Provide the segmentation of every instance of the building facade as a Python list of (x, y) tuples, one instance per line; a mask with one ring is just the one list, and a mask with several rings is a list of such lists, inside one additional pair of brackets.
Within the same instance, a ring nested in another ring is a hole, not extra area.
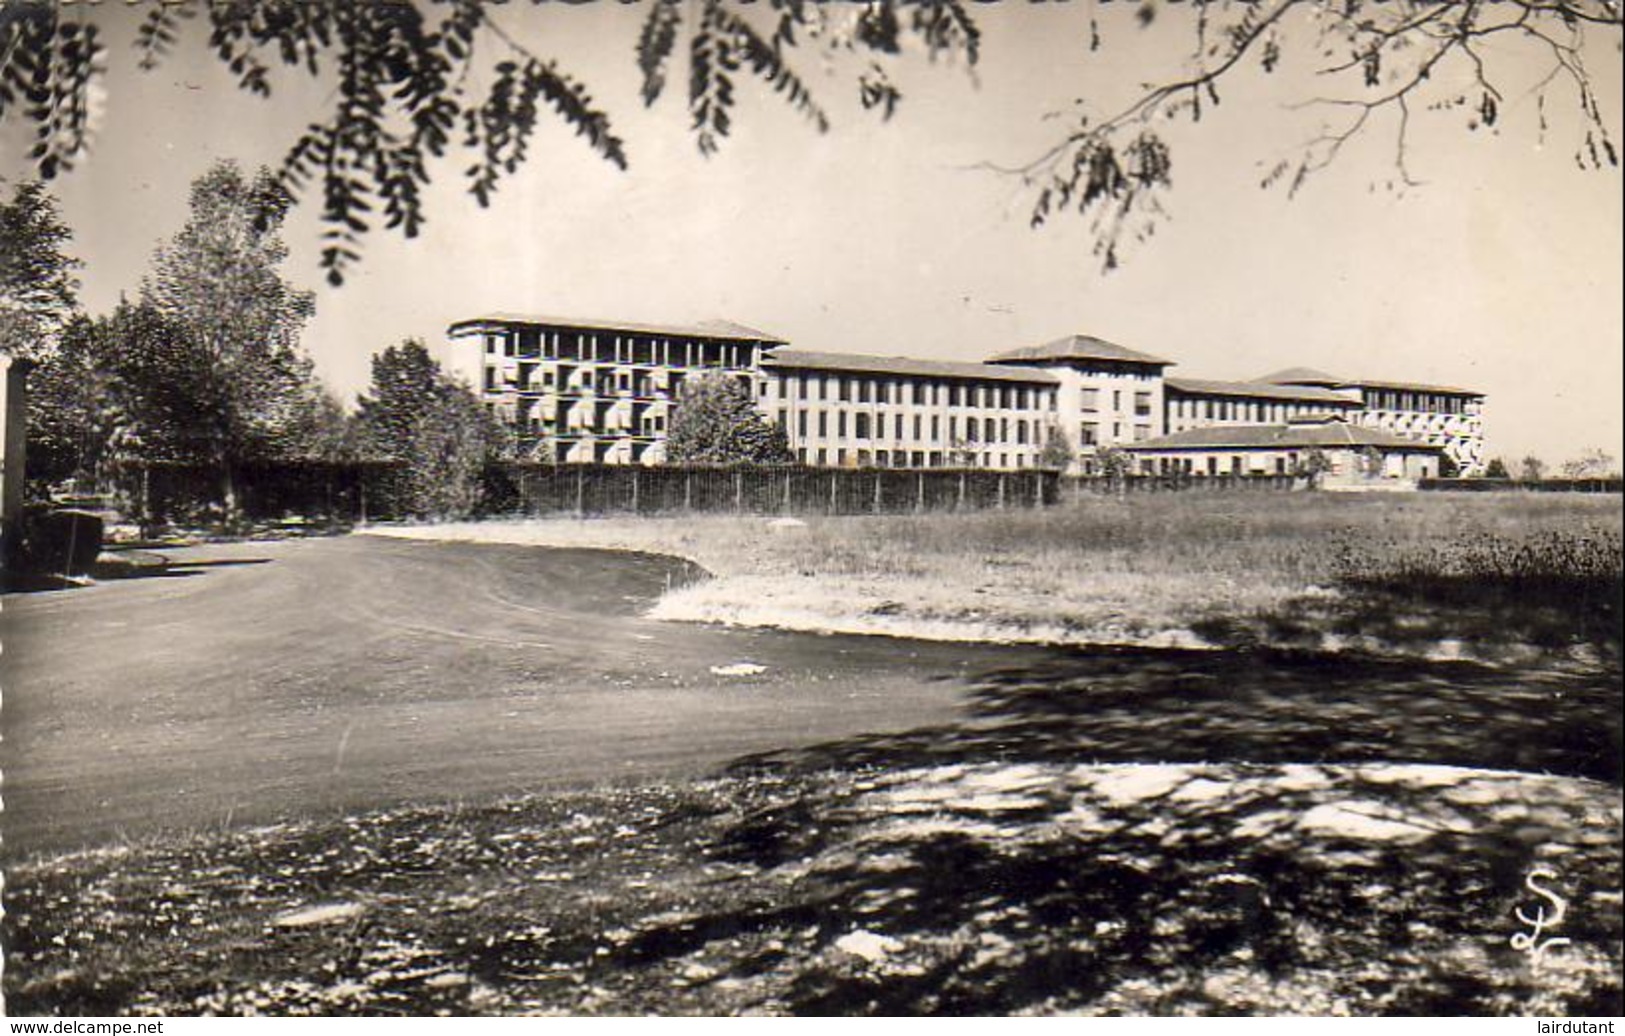
[(1050, 429), (1054, 427), (1059, 378), (1049, 371), (994, 364), (958, 363), (784, 349), (775, 351), (765, 360), (758, 409), (784, 429), (799, 462), (815, 466), (1035, 468)]
[[(1344, 379), (1299, 367), (1247, 382), (1168, 377), (1173, 362), (1082, 334), (999, 353), (983, 364), (795, 350), (781, 337), (726, 321), (687, 325), (651, 325), (494, 313), (456, 323), (447, 332), (462, 370), (495, 416), (515, 429), (522, 449), (539, 458), (569, 463), (663, 463), (666, 432), (686, 379), (706, 374), (735, 378), (747, 389), (764, 417), (782, 427), (799, 462), (818, 467), (970, 467), (1012, 470), (1036, 467), (1052, 439), (1064, 440), (1075, 471), (1094, 473), (1108, 450), (1134, 450), (1138, 471), (1191, 461), (1191, 473), (1273, 471), (1277, 453), (1192, 453), (1229, 448), (1216, 441), (1202, 448), (1193, 437), (1175, 454), (1142, 449), (1203, 428), (1304, 428), (1334, 417), (1338, 427), (1359, 426), (1382, 435), (1355, 448), (1410, 456), (1394, 442), (1432, 446), (1438, 465), (1467, 476), (1482, 472), (1482, 394), (1463, 389)], [(1400, 461), (1399, 471), (1421, 471), (1421, 461)]]
[[(692, 326), (615, 323), (508, 314), (494, 314), (452, 324), (448, 333), (459, 372), (479, 387), (480, 395), (496, 418), (515, 429), (522, 451), (539, 459), (570, 463), (662, 464), (666, 431), (686, 378), (717, 374), (738, 379), (756, 396), (764, 379), (763, 360), (784, 341), (752, 328), (720, 321)], [(478, 368), (471, 371), (467, 357), (479, 357)]]
[(1473, 390), (1417, 383), (1348, 379), (1305, 368), (1294, 368), (1267, 376), (1260, 381), (1279, 386), (1320, 389), (1342, 395), (1359, 406), (1348, 412), (1351, 419), (1364, 426), (1440, 446), (1450, 473), (1468, 477), (1482, 475), (1486, 464), (1483, 447), (1483, 420), (1484, 394)]
[[(1439, 477), (1442, 460), (1442, 447), (1351, 422), (1343, 413), (1299, 415), (1277, 424), (1221, 424), (1192, 427), (1124, 448), (1134, 458), (1133, 471), (1146, 475), (1203, 477), (1276, 475), (1313, 476), (1320, 486), (1337, 489), (1400, 488), (1410, 486), (1420, 479)], [(1322, 465), (1318, 470), (1308, 463), (1317, 454)]]

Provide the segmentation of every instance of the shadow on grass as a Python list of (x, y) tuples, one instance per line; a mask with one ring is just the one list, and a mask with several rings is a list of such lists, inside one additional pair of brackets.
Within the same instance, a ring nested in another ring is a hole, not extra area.
[(754, 756), (737, 764), (744, 770), (762, 766), (830, 768), (919, 766), (989, 762), (1409, 762), (1569, 775), (1621, 782), (1621, 689), (1616, 672), (1509, 671), (1467, 662), (1425, 662), (1258, 651), (1175, 651), (1120, 649), (1058, 652), (1047, 662), (986, 673), (977, 681), (965, 719), (951, 725), (859, 737), (809, 748)]

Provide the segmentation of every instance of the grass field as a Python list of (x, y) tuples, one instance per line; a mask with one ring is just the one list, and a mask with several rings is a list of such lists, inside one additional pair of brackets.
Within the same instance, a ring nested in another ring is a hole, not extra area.
[(674, 619), (945, 638), (1179, 645), (1260, 643), (1313, 648), (1352, 646), (1390, 652), (1505, 658), (1555, 650), (1618, 657), (1622, 509), (1618, 497), (1437, 494), (1185, 494), (1090, 498), (1051, 509), (886, 517), (808, 518), (804, 527), (737, 517), (508, 521), (389, 529), (391, 535), (645, 550), (688, 556), (717, 578), (667, 595), (656, 614)]

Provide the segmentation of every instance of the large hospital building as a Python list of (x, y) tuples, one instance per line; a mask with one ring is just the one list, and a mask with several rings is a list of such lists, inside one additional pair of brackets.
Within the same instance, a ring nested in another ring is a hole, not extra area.
[(1118, 448), (1140, 473), (1257, 474), (1286, 472), (1311, 447), (1332, 454), (1333, 464), (1370, 465), (1370, 476), (1399, 479), (1482, 472), (1482, 393), (1460, 388), (1340, 377), (1296, 367), (1247, 382), (1170, 377), (1172, 361), (1081, 334), (996, 353), (983, 364), (799, 350), (777, 336), (730, 322), (656, 325), (496, 313), (456, 322), (448, 331), (458, 367), (473, 378), (491, 411), (515, 428), (523, 444), (548, 441), (562, 463), (660, 464), (665, 460), (665, 435), (687, 379), (717, 373), (745, 384), (763, 415), (783, 428), (799, 461), (811, 466), (1032, 468), (1057, 429), (1071, 448), (1074, 471), (1093, 472), (1103, 449)]

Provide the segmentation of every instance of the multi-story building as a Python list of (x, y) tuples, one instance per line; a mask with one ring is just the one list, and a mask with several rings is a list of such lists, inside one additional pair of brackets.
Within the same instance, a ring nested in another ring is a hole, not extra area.
[(472, 380), (494, 415), (516, 429), (523, 450), (546, 442), (559, 462), (662, 463), (665, 435), (685, 379), (700, 373), (719, 373), (740, 379), (756, 395), (764, 378), (763, 361), (784, 340), (754, 329), (722, 321), (693, 325), (652, 325), (505, 314), (494, 314), (454, 323), (447, 333), (466, 376), (469, 354), (482, 358)]
[(1467, 389), (1416, 383), (1342, 378), (1302, 367), (1287, 369), (1258, 380), (1267, 384), (1321, 389), (1334, 392), (1358, 405), (1350, 413), (1351, 421), (1407, 438), (1440, 446), (1451, 470), (1462, 476), (1482, 475), (1485, 464), (1483, 456), (1483, 393)]
[(1301, 417), (1331, 414), (1348, 414), (1361, 408), (1359, 402), (1337, 392), (1321, 387), (1191, 379), (1170, 377), (1165, 380), (1167, 432), (1177, 433), (1196, 428), (1229, 425), (1279, 425)]
[(994, 364), (962, 363), (781, 349), (766, 357), (758, 408), (783, 428), (798, 459), (804, 464), (845, 466), (1033, 468), (1055, 420), (1058, 377), (1054, 372)]
[[(1081, 334), (1001, 353), (982, 364), (795, 350), (781, 337), (723, 320), (693, 325), (653, 325), (495, 314), (452, 324), (448, 335), (491, 411), (516, 429), (523, 447), (544, 445), (559, 462), (661, 463), (670, 420), (686, 379), (705, 373), (737, 378), (748, 390), (760, 413), (783, 428), (799, 462), (819, 466), (1032, 468), (1054, 435), (1064, 436), (1080, 472), (1093, 472), (1104, 450), (1130, 447), (1160, 472), (1164, 456), (1140, 447), (1168, 446), (1167, 463), (1192, 461), (1191, 472), (1253, 470), (1265, 446), (1238, 462), (1235, 455), (1195, 458), (1200, 449), (1231, 449), (1216, 440), (1206, 448), (1186, 432), (1213, 427), (1300, 429), (1277, 437), (1250, 431), (1248, 442), (1283, 443), (1323, 433), (1303, 430), (1329, 419), (1386, 433), (1360, 445), (1381, 450), (1391, 435), (1439, 449), (1461, 475), (1480, 471), (1483, 394), (1460, 389), (1343, 379), (1299, 367), (1246, 383), (1164, 376), (1172, 362)], [(1414, 460), (1398, 469), (1412, 475), (1422, 462)]]
[(1056, 398), (1057, 426), (1077, 451), (1081, 470), (1092, 473), (1100, 450), (1159, 437), (1165, 428), (1163, 372), (1172, 362), (1086, 335), (1071, 335), (1036, 346), (1020, 348), (995, 355), (988, 363), (1024, 366), (1052, 372), (1058, 381)]

